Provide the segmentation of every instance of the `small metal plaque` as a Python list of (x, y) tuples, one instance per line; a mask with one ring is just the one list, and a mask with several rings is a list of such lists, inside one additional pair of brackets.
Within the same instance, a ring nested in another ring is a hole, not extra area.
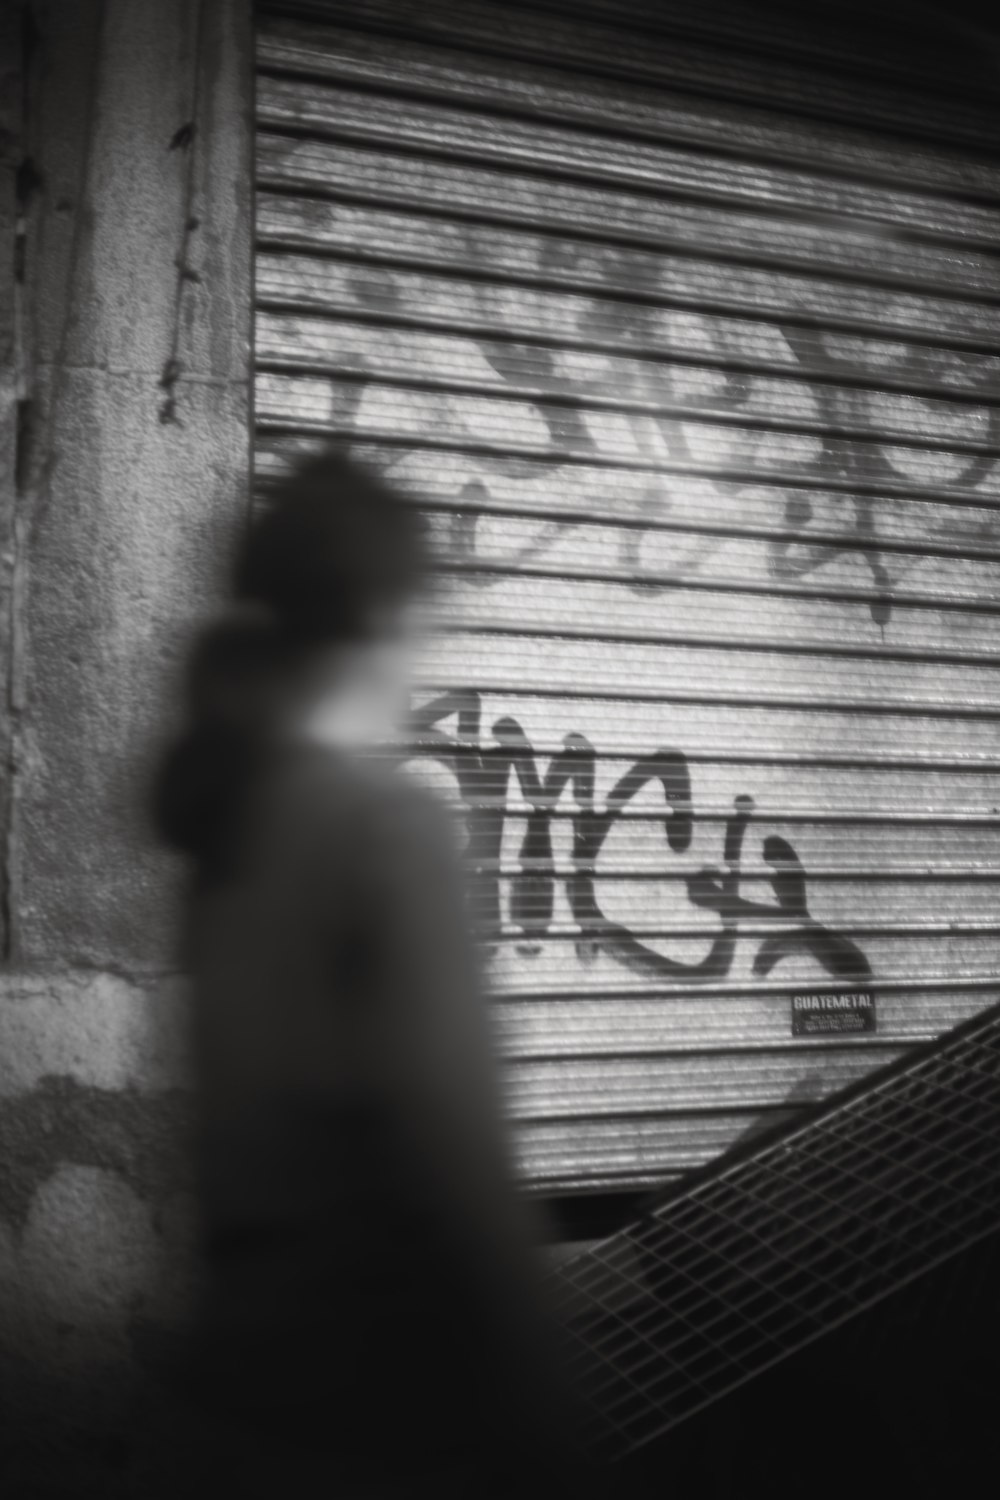
[(852, 989), (839, 992), (797, 992), (791, 996), (792, 1036), (871, 1033), (877, 1030), (874, 992), (869, 989)]

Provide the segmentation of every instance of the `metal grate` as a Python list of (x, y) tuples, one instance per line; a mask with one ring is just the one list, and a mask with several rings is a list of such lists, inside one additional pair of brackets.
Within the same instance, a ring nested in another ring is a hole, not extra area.
[(603, 1245), (561, 1263), (552, 1278), (563, 1314), (573, 1331), (606, 1444), (619, 1453), (648, 1441), (721, 1395), (1000, 1227), (1000, 1008), (994, 1008), (919, 1056), (827, 1106), (821, 1118), (778, 1135), (735, 1162), (724, 1161)]

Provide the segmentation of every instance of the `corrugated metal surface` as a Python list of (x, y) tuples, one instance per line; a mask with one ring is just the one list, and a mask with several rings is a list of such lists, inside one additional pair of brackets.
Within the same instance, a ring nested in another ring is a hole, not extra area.
[[(336, 433), (423, 497), (445, 563), (440, 632), (422, 659), (421, 766), (457, 802), (476, 856), (471, 898), (489, 939), (496, 1017), (510, 1065), (510, 1103), (528, 1179), (551, 1190), (646, 1183), (703, 1161), (767, 1117), (821, 1097), (912, 1042), (943, 1030), (995, 998), (1000, 947), (1000, 129), (989, 77), (924, 32), (872, 59), (847, 26), (803, 27), (787, 9), (765, 24), (736, 4), (464, 3), (341, 0), (266, 8), (259, 19), (257, 334), (258, 473), (265, 482), (295, 450)], [(870, 983), (877, 994), (878, 1033), (806, 1042), (791, 1036), (791, 992)]]

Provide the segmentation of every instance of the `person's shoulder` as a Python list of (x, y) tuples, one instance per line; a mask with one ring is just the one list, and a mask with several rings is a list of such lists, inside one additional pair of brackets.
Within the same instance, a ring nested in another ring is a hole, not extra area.
[(371, 814), (388, 837), (402, 843), (427, 841), (439, 844), (448, 838), (448, 819), (443, 805), (431, 791), (399, 765), (398, 761), (368, 763), (361, 773), (368, 779), (367, 792), (371, 799), (369, 806)]
[(414, 837), (437, 837), (447, 819), (435, 796), (401, 769), (392, 754), (373, 751), (364, 754), (317, 746), (296, 747), (273, 758), (266, 780), (265, 797), (272, 815), (284, 823), (327, 833), (354, 830), (371, 837), (381, 836), (405, 842)]

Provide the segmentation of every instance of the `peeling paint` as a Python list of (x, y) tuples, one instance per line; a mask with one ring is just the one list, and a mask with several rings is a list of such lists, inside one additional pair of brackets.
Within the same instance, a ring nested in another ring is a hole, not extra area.
[(195, 134), (195, 127), (193, 122), (187, 122), (178, 129), (170, 141), (169, 147), (171, 151), (180, 149), (185, 150), (192, 144)]
[(0, 1161), (0, 1198), (7, 1221), (18, 1232), (23, 1229), (34, 1197), (44, 1183), (66, 1165), (102, 1168), (117, 1175), (140, 1197), (152, 1204), (191, 1185), (190, 1140), (194, 1117), (193, 1094), (181, 1089), (149, 1093), (137, 1089), (105, 1090), (83, 1085), (66, 1076), (49, 1076), (29, 1094), (0, 1101), (0, 1139), (5, 1144)]
[(48, 1075), (62, 1075), (79, 1084), (101, 1089), (136, 1088), (151, 1090), (187, 1087), (191, 1076), (188, 1058), (188, 989), (184, 980), (170, 976), (140, 983), (127, 976), (104, 972), (58, 970), (9, 973), (0, 980), (0, 1099), (28, 1094)]

